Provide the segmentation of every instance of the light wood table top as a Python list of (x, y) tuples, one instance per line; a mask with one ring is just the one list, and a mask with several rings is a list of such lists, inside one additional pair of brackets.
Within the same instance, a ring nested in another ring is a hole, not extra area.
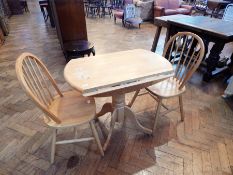
[(69, 62), (66, 66), (64, 70), (64, 75), (67, 82), (74, 88), (83, 93), (84, 96), (93, 96), (98, 94), (103, 93), (119, 90), (144, 83), (153, 82), (173, 76), (173, 69), (171, 63), (161, 56), (153, 52), (140, 49), (131, 50), (118, 52), (81, 59), (74, 59)]

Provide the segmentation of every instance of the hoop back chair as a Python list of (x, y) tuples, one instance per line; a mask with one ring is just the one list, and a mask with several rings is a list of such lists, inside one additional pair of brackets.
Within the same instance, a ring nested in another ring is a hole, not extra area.
[(224, 12), (223, 17), (222, 19), (226, 21), (233, 21), (233, 4), (229, 4), (229, 6), (228, 4)]
[[(170, 39), (167, 43), (163, 52), (163, 56), (170, 61), (173, 66), (174, 70), (174, 76), (170, 78), (146, 88), (146, 93), (140, 93), (140, 90), (136, 91), (132, 99), (129, 104), (130, 108), (132, 106), (137, 97), (149, 93), (158, 103), (155, 115), (154, 127), (153, 130), (157, 129), (156, 128), (157, 122), (159, 117), (179, 108), (180, 108), (181, 118), (182, 122), (184, 120), (183, 103), (182, 99), (182, 95), (185, 91), (185, 86), (188, 81), (199, 66), (203, 58), (205, 51), (204, 43), (200, 37), (195, 34), (188, 32), (180, 32), (170, 38)], [(170, 109), (162, 103), (163, 98), (164, 99), (172, 98), (173, 97), (179, 97), (179, 106), (174, 108)], [(159, 113), (162, 105), (166, 110), (164, 113)]]
[[(101, 155), (104, 155), (102, 147), (94, 124), (95, 112), (95, 102), (93, 98), (88, 98), (84, 97), (76, 91), (69, 91), (62, 93), (54, 80), (48, 70), (39, 58), (32, 54), (28, 53), (22, 53), (18, 58), (16, 62), (16, 69), (17, 77), (22, 87), (26, 93), (37, 106), (43, 111), (44, 115), (44, 121), (47, 125), (53, 129), (52, 137), (51, 152), (51, 163), (54, 163), (55, 149), (56, 144), (60, 144), (73, 143), (77, 142), (95, 140), (100, 151)], [(57, 129), (62, 128), (68, 128), (73, 126), (75, 130), (75, 139), (70, 140), (56, 141)], [(94, 137), (76, 139), (77, 129), (76, 127), (80, 125), (89, 122)]]
[(127, 4), (126, 6), (125, 4), (124, 11), (124, 24), (133, 25), (138, 25), (139, 27), (139, 29), (142, 22), (142, 19), (136, 16), (136, 8), (134, 4)]

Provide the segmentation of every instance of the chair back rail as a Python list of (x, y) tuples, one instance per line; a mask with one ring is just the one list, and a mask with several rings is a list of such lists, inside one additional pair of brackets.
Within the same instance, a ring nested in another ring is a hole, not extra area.
[(35, 103), (46, 115), (46, 116), (50, 121), (51, 119), (57, 123), (58, 123), (62, 122), (49, 110), (49, 107), (53, 101), (55, 95), (63, 96), (57, 85), (55, 81), (52, 77), (48, 70), (42, 62), (42, 61), (32, 54), (28, 53), (24, 53), (19, 56), (19, 57), (16, 62), (16, 73), (19, 81), (21, 85), (27, 94)]
[(224, 14), (222, 19), (226, 21), (233, 21), (233, 4), (229, 4), (228, 6), (227, 4), (226, 10), (225, 8)]
[(179, 83), (179, 89), (182, 89), (185, 85), (189, 79), (199, 66), (204, 56), (205, 50), (204, 44), (201, 38), (195, 34), (194, 34), (190, 32), (179, 32), (170, 39), (167, 43), (164, 50), (163, 55), (166, 58), (173, 64), (174, 68), (174, 77)]
[(126, 6), (125, 4), (124, 11), (124, 20), (132, 18), (135, 18), (136, 16), (136, 9), (134, 4), (127, 4)]

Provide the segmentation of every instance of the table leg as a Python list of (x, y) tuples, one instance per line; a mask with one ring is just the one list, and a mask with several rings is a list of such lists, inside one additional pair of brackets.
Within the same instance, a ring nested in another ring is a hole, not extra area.
[(95, 56), (96, 52), (95, 54), (95, 50), (93, 46), (91, 53), (92, 51), (93, 56)]
[[(112, 134), (115, 124), (116, 121), (118, 121), (121, 125), (122, 126), (124, 122), (124, 114), (125, 98), (125, 94), (122, 94), (118, 95), (112, 96), (112, 107), (114, 110), (112, 114), (111, 119), (110, 126), (107, 138), (104, 144), (103, 148), (104, 152), (106, 150), (111, 138)], [(107, 107), (108, 106), (110, 105), (106, 105), (105, 109), (106, 107), (106, 109), (110, 107)], [(104, 110), (104, 105), (102, 109)]]
[(231, 62), (229, 65), (230, 70), (233, 74), (233, 52), (230, 58)]
[(166, 45), (171, 36), (171, 31), (169, 25), (167, 28), (165, 40), (164, 45), (164, 49)]
[(151, 50), (153, 52), (157, 51), (156, 50), (160, 35), (162, 27), (163, 26), (158, 26), (155, 33), (153, 44)]
[(41, 5), (40, 7), (44, 20), (46, 19), (46, 15), (43, 7)]
[(109, 112), (112, 113), (113, 113), (113, 109), (114, 110), (112, 106), (112, 103), (105, 103), (100, 111), (100, 113), (99, 111), (96, 115), (96, 118), (100, 117), (104, 115)]
[[(112, 97), (112, 105), (114, 110), (112, 114), (111, 119), (110, 126), (107, 138), (104, 144), (103, 148), (104, 152), (106, 150), (111, 138), (112, 134), (115, 124), (118, 121), (122, 127), (123, 125), (125, 120), (124, 119), (125, 117), (129, 117), (133, 118), (136, 123), (137, 127), (143, 131), (143, 132), (148, 134), (152, 134), (152, 130), (145, 127), (141, 125), (139, 121), (136, 119), (136, 115), (134, 113), (129, 107), (125, 105), (125, 94), (119, 94), (121, 95), (116, 95)], [(103, 112), (106, 111), (110, 111), (112, 110), (110, 105), (111, 104), (107, 103), (104, 108), (104, 105), (101, 111)]]
[(55, 25), (53, 17), (52, 12), (52, 10), (50, 4), (48, 4), (48, 8), (47, 9), (48, 15), (50, 19), (50, 23), (51, 27), (53, 27), (54, 29)]
[(124, 115), (125, 99), (125, 94), (121, 94), (119, 95), (113, 96), (112, 98), (112, 102), (114, 110), (117, 110), (117, 120), (122, 126), (124, 122)]
[(205, 39), (202, 37), (205, 49), (205, 53), (204, 54), (203, 59), (204, 61), (208, 52), (209, 42), (207, 39)]
[(213, 76), (212, 73), (215, 69), (217, 66), (217, 64), (219, 60), (220, 56), (219, 56), (224, 47), (225, 43), (220, 41), (217, 41), (213, 46), (211, 50), (210, 51), (209, 57), (206, 59), (207, 67), (207, 72), (204, 74), (203, 79), (205, 81), (210, 81)]
[(137, 120), (136, 116), (132, 110), (127, 106), (126, 105), (124, 111), (125, 113), (124, 112), (125, 117), (131, 117), (136, 123), (137, 127), (143, 131), (143, 132), (148, 134), (152, 134), (152, 130), (141, 125), (141, 123)]

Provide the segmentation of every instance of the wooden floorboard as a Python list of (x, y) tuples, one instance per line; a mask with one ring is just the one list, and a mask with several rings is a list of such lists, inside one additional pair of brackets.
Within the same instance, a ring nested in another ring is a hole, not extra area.
[[(57, 146), (54, 165), (49, 163), (51, 130), (44, 124), (41, 118), (41, 113), (23, 92), (17, 80), (14, 67), (17, 56), (23, 52), (30, 52), (41, 58), (48, 67), (60, 87), (64, 90), (70, 88), (65, 82), (63, 76), (63, 70), (66, 63), (58, 41), (55, 30), (44, 21), (37, 2), (29, 1), (30, 13), (12, 17), (9, 21), (10, 33), (5, 43), (0, 49), (0, 164), (0, 175), (17, 174), (21, 175), (44, 174), (52, 174), (121, 175), (136, 174), (151, 175), (176, 174), (199, 175), (203, 174), (220, 175), (232, 175), (233, 159), (233, 122), (232, 99), (225, 101), (220, 97), (225, 87), (222, 76), (208, 83), (202, 82), (202, 72), (197, 72), (189, 82), (184, 98), (185, 121), (180, 123), (180, 115), (178, 111), (173, 112), (159, 119), (158, 127), (153, 137), (145, 135), (136, 129), (131, 121), (127, 121), (126, 129), (115, 129), (110, 145), (103, 159), (99, 154), (95, 143), (70, 144)], [(150, 50), (153, 40), (155, 25), (148, 23), (143, 24), (141, 29), (127, 29), (122, 27), (120, 22), (114, 25), (113, 19), (107, 18), (93, 18), (87, 19), (88, 34), (89, 40), (94, 43), (97, 54), (139, 48)], [(139, 118), (145, 125), (150, 126), (156, 104), (149, 96), (138, 98), (133, 107)], [(62, 130), (57, 134), (60, 139), (74, 136), (72, 130)], [(111, 98), (97, 98), (97, 111), (107, 101)], [(84, 125), (84, 130), (80, 131), (79, 136), (91, 135), (91, 131)], [(233, 47), (230, 43), (224, 50), (223, 55), (229, 55)], [(158, 53), (161, 53), (163, 44), (164, 32), (159, 43)], [(177, 99), (165, 102), (173, 106), (177, 103)], [(104, 124), (108, 126), (109, 116), (105, 116)], [(133, 94), (127, 94), (128, 101)]]

